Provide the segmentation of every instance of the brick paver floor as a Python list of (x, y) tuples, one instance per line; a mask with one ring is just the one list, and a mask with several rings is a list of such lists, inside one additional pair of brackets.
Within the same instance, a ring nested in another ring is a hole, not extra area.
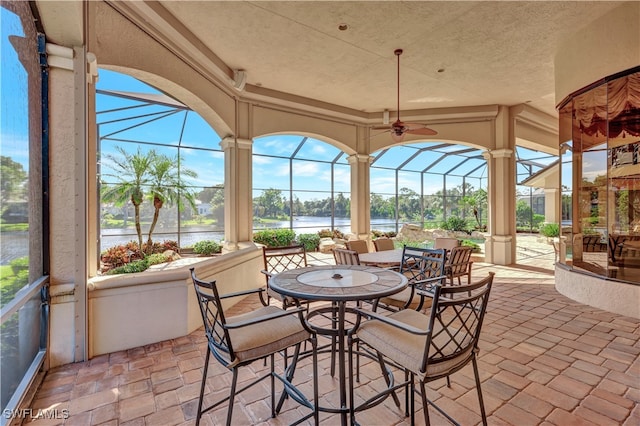
[[(560, 295), (554, 288), (553, 270), (549, 266), (554, 260), (546, 253), (519, 260), (520, 264), (507, 267), (476, 263), (472, 274), (476, 279), (493, 270), (496, 275), (480, 345), (479, 367), (489, 425), (640, 425), (640, 321), (580, 304)], [(33, 409), (68, 410), (70, 417), (63, 422), (67, 425), (193, 425), (206, 347), (202, 329), (186, 336), (173, 340), (97, 357), (87, 362), (63, 366), (50, 370), (31, 404)], [(462, 425), (474, 425), (481, 422), (471, 366), (451, 376), (451, 388), (442, 380), (429, 384), (428, 397), (455, 417)], [(289, 399), (277, 419), (271, 419), (267, 382), (238, 395), (234, 409), (234, 425), (281, 425), (293, 422), (307, 412)], [(410, 422), (390, 400), (357, 416), (361, 425), (404, 425)], [(231, 375), (212, 358), (206, 401), (228, 394)], [(322, 354), (320, 364), (320, 392), (322, 405), (336, 405), (337, 379), (330, 377), (328, 354)], [(382, 381), (376, 364), (364, 361), (356, 395), (367, 395)], [(307, 359), (302, 361), (296, 379), (304, 391), (311, 391), (311, 368)], [(202, 425), (224, 424), (227, 409), (225, 405), (204, 416)], [(241, 372), (241, 382), (264, 370), (263, 362), (256, 362)], [(233, 307), (233, 314), (256, 307), (255, 301), (246, 300)], [(336, 415), (321, 413), (321, 424), (332, 425), (340, 422)], [(430, 409), (432, 425), (447, 424), (442, 416)], [(62, 424), (62, 421), (40, 419), (31, 424)], [(422, 411), (417, 412), (417, 424), (423, 424)]]

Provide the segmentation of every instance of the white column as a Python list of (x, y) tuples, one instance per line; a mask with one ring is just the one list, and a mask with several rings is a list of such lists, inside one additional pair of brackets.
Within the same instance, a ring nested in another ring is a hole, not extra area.
[(348, 156), (348, 161), (351, 167), (351, 229), (358, 239), (369, 240), (371, 228), (370, 221), (370, 164), (373, 158), (369, 155), (357, 154)]
[(561, 191), (556, 188), (544, 188), (545, 200), (545, 222), (552, 223), (560, 223), (560, 197)]
[(486, 238), (485, 247), (485, 261), (500, 265), (508, 265), (515, 262), (515, 228), (514, 224), (515, 210), (515, 189), (514, 180), (513, 151), (508, 149), (499, 149), (483, 153), (488, 165), (488, 179), (489, 233)]
[(253, 215), (252, 196), (252, 140), (228, 137), (219, 142), (224, 152), (225, 165), (224, 202), (225, 237), (224, 248), (230, 251), (238, 250), (240, 242), (247, 242), (252, 240)]
[(52, 303), (50, 313), (50, 352), (49, 359), (51, 367), (87, 359), (87, 294), (86, 285), (90, 261), (95, 263), (96, 249), (89, 250), (89, 226), (96, 226), (94, 219), (89, 223), (89, 197), (97, 195), (95, 167), (91, 178), (88, 165), (96, 162), (95, 149), (89, 149), (88, 134), (88, 92), (87, 75), (86, 53), (83, 47), (69, 48), (48, 43), (47, 48), (49, 69), (49, 120), (50, 126), (49, 149), (50, 179), (50, 242), (51, 263), (50, 268)]

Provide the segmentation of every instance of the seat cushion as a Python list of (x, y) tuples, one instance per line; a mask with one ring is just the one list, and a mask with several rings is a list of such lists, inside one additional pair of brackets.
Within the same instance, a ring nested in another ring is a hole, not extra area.
[[(386, 305), (395, 307), (399, 309), (402, 309), (411, 295), (411, 288), (407, 288), (402, 291), (398, 293), (385, 297), (379, 299), (379, 303)], [(419, 294), (415, 294), (410, 304), (407, 308), (408, 309), (416, 310), (418, 308), (421, 298)], [(423, 310), (427, 309), (431, 306), (432, 302), (432, 298), (425, 296), (423, 304), (421, 309)]]
[[(380, 298), (379, 302), (386, 305), (393, 306), (399, 308), (403, 308), (411, 296), (411, 288), (408, 287), (400, 292), (386, 297)], [(416, 310), (420, 301), (420, 295), (415, 294), (408, 308)]]
[[(281, 302), (285, 308), (291, 306), (296, 306), (296, 299), (293, 298), (288, 296), (284, 296), (268, 287), (267, 289), (267, 293), (269, 297), (273, 298)], [(302, 303), (307, 303), (303, 301)]]
[[(426, 336), (412, 334), (377, 320), (371, 320), (362, 324), (356, 333), (359, 339), (391, 360), (416, 374), (421, 380), (439, 377), (454, 369), (463, 365), (469, 360), (473, 348), (471, 345), (463, 351), (454, 354), (454, 350), (445, 351), (445, 355), (455, 355), (450, 359), (443, 360), (441, 355), (435, 355), (430, 360), (426, 372), (420, 371), (425, 352)], [(388, 315), (393, 319), (426, 332), (429, 320), (427, 316), (414, 310), (407, 309)], [(434, 335), (441, 335), (435, 339), (437, 340), (447, 340), (446, 332), (441, 334), (434, 330)], [(439, 346), (445, 345), (445, 341), (435, 343)], [(456, 334), (456, 330), (450, 330), (452, 334)]]
[[(232, 364), (242, 363), (260, 358), (282, 350), (296, 344), (304, 341), (310, 337), (310, 333), (302, 326), (297, 314), (282, 317), (236, 329), (228, 330), (236, 357)], [(266, 306), (253, 311), (226, 319), (228, 324), (233, 324), (241, 321), (245, 321), (276, 313), (282, 312), (282, 309), (272, 306)]]

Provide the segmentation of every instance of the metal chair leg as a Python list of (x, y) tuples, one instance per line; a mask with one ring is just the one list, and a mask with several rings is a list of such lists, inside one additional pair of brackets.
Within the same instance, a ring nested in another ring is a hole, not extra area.
[[(275, 378), (274, 373), (275, 371), (274, 354), (271, 354), (270, 359), (270, 369), (271, 375), (270, 379), (271, 389), (271, 414), (272, 418), (276, 418), (275, 403)], [(285, 360), (286, 358), (286, 350), (285, 352)]]
[[(425, 384), (422, 380), (420, 383), (422, 400), (423, 408), (423, 412), (426, 426), (430, 426), (429, 409), (428, 411), (429, 406), (428, 401), (426, 395), (426, 388)], [(412, 406), (412, 425), (414, 422), (415, 412), (415, 408), (416, 407)], [(412, 381), (412, 387), (413, 385), (413, 379)], [(411, 403), (414, 405), (414, 402)], [(413, 397), (412, 400), (413, 402)]]
[(408, 382), (409, 378), (409, 374), (408, 370), (404, 370), (404, 379), (406, 384), (407, 382), (407, 385), (405, 385), (405, 417), (407, 417), (410, 415), (409, 408), (410, 401), (409, 398), (413, 398), (413, 395), (411, 391), (410, 393), (410, 388)]
[(472, 359), (472, 361), (474, 372), (477, 390), (480, 407), (482, 420), (484, 426), (488, 425), (487, 424), (487, 419), (483, 399), (480, 380), (477, 363), (475, 355)]
[(320, 425), (319, 424), (319, 395), (318, 372), (317, 345), (317, 339), (315, 336), (311, 341), (313, 353), (312, 355), (313, 369), (314, 393), (314, 403), (313, 407), (314, 413), (314, 422), (316, 426)]
[[(350, 334), (348, 337), (348, 354), (349, 384), (349, 407), (351, 407), (350, 420), (352, 424), (356, 424), (354, 406), (355, 408), (354, 394), (353, 371), (353, 348), (354, 340)], [(359, 363), (357, 363), (357, 372), (357, 376), (359, 373)]]
[(229, 398), (229, 402), (226, 425), (229, 426), (231, 425), (231, 421), (232, 417), (234, 400), (235, 396), (236, 389), (238, 376), (238, 369), (234, 367), (233, 372), (233, 376), (231, 389)]
[[(379, 352), (377, 352), (378, 361), (386, 384), (388, 389), (391, 382), (390, 379), (387, 374), (386, 366), (384, 362), (383, 355)], [(400, 402), (398, 397), (395, 391), (392, 391), (391, 394), (397, 407), (401, 408), (400, 407)]]
[(210, 350), (207, 345), (207, 351), (205, 359), (205, 365), (204, 363), (203, 373), (200, 392), (196, 418), (196, 426), (199, 426), (200, 421), (202, 413), (202, 409), (204, 393), (209, 362), (210, 356)]

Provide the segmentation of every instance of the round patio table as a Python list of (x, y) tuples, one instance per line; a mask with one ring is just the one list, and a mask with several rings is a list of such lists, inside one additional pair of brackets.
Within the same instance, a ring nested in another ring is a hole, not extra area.
[(361, 264), (374, 266), (385, 267), (397, 267), (402, 263), (403, 253), (404, 252), (402, 248), (397, 249), (374, 252), (364, 253), (359, 255), (359, 259)]
[[(316, 328), (320, 334), (324, 333), (337, 337), (340, 402), (340, 408), (336, 409), (318, 407), (319, 411), (336, 412), (341, 414), (341, 423), (346, 426), (348, 414), (345, 361), (345, 338), (346, 334), (345, 317), (347, 311), (346, 302), (355, 302), (388, 296), (401, 291), (407, 287), (407, 278), (399, 273), (378, 267), (358, 265), (328, 265), (326, 266), (314, 266), (281, 272), (270, 279), (270, 288), (280, 294), (302, 300), (317, 301), (327, 301), (335, 303), (337, 307), (337, 330), (332, 330)], [(314, 316), (314, 311), (310, 311), (309, 317)]]

